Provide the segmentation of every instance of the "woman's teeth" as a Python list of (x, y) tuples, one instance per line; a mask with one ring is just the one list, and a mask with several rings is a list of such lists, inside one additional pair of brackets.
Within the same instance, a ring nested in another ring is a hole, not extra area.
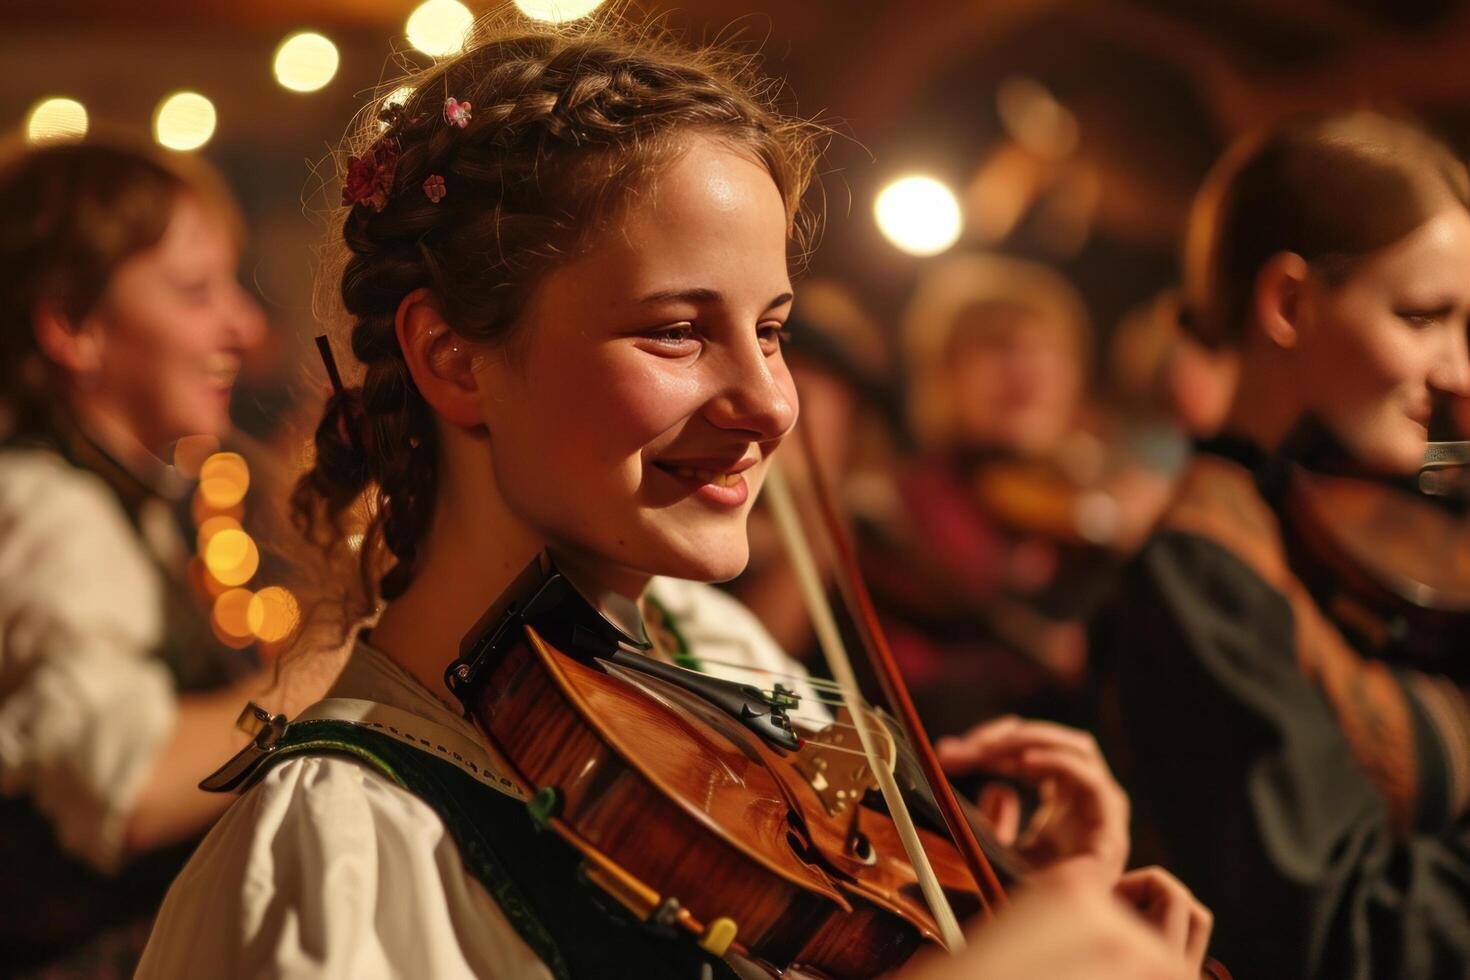
[(233, 385), (239, 373), (240, 363), (238, 359), (227, 355), (214, 355), (206, 358), (204, 365), (204, 372), (212, 383), (222, 386), (229, 386)]
[(723, 487), (734, 486), (741, 478), (741, 474), (737, 472), (724, 473), (713, 470), (697, 469), (686, 467), (670, 467), (670, 471), (681, 478), (695, 480), (704, 483)]

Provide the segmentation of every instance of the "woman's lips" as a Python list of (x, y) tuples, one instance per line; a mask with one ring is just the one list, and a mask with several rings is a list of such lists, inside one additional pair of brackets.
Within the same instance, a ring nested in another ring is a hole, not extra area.
[(233, 387), (241, 368), (241, 362), (238, 357), (226, 354), (211, 354), (204, 359), (203, 372), (211, 384), (217, 387), (227, 389)]
[(701, 469), (679, 466), (665, 467), (667, 472), (684, 479), (721, 486), (731, 486), (743, 479), (738, 471), (720, 471), (709, 469)]
[(672, 477), (688, 485), (695, 497), (722, 507), (737, 507), (745, 503), (749, 496), (749, 486), (742, 472), (756, 463), (755, 458), (730, 464), (709, 465), (703, 461), (654, 461), (655, 466)]

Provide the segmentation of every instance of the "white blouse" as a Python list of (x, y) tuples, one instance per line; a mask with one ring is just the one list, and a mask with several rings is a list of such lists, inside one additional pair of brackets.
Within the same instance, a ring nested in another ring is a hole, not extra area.
[(102, 871), (115, 870), (122, 861), (125, 820), (174, 727), (177, 698), (168, 668), (154, 653), (163, 637), (164, 584), (141, 539), (111, 491), (98, 476), (73, 466), (56, 453), (39, 449), (8, 449), (0, 453), (0, 794), (30, 797), (51, 824), (63, 847)]
[[(136, 977), (331, 977), (538, 978), (550, 975), (478, 880), (465, 869), (452, 838), (431, 806), (366, 766), (346, 757), (304, 757), (279, 763), (237, 801), (211, 831), (167, 894)], [(494, 786), (499, 768), (470, 724), (379, 651), (359, 641), (327, 699), (302, 716), (379, 717), (432, 742), (450, 744), (476, 765), (481, 779)], [(779, 649), (752, 614), (726, 594), (706, 585), (657, 579), (650, 588), (669, 612), (694, 653), (737, 666), (708, 665), (708, 672), (747, 682), (766, 676), (765, 686), (803, 671)], [(817, 704), (801, 714), (821, 713)]]

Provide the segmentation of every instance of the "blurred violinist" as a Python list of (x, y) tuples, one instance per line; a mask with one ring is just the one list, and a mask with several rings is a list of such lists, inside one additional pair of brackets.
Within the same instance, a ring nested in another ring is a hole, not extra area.
[(1104, 743), (1134, 797), (1136, 846), (1142, 858), (1170, 862), (1216, 911), (1223, 959), (1243, 976), (1295, 978), (1442, 978), (1470, 976), (1470, 845), (1465, 822), (1470, 799), (1470, 714), (1461, 691), (1446, 679), (1370, 658), (1349, 643), (1337, 607), (1320, 604), (1305, 583), (1297, 545), (1302, 527), (1293, 504), (1302, 464), (1332, 457), (1387, 476), (1413, 475), (1423, 458), (1435, 399), (1470, 391), (1466, 335), (1470, 304), (1470, 177), (1448, 148), (1409, 121), (1361, 111), (1292, 120), (1237, 143), (1210, 174), (1192, 212), (1185, 254), (1185, 325), (1202, 344), (1225, 350), (1237, 378), (1219, 436), (1203, 440), (1159, 529), (1129, 569), (1093, 634), (1099, 720)]
[(1113, 565), (1113, 555), (1137, 538), (1137, 524), (1110, 483), (1123, 474), (1086, 403), (1092, 340), (1088, 317), (1078, 293), (1055, 271), (1019, 259), (977, 254), (953, 257), (921, 279), (903, 322), (908, 417), (920, 454), (901, 474), (891, 519), (870, 534), (864, 559), (897, 650), (930, 724), (940, 731), (959, 732), (976, 718), (1013, 710), (1069, 718), (1086, 655), (1081, 618)]
[(236, 280), (239, 218), (219, 179), (197, 162), (185, 164), (124, 147), (90, 143), (44, 146), (10, 154), (0, 164), (0, 411), (0, 864), (0, 959), (10, 971), (50, 969), (53, 975), (129, 972), (136, 962), (157, 904), (192, 843), (224, 808), (195, 785), (237, 741), (231, 725), (247, 698), (260, 692), (268, 679), (223, 656), (184, 578), (185, 547), (175, 516), (176, 474), (163, 462), (175, 441), (189, 434), (221, 435), (228, 429), (230, 394), (244, 354), (263, 337), (262, 313)]

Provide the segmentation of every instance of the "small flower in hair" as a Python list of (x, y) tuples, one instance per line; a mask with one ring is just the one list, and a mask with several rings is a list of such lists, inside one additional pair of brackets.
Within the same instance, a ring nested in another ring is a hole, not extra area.
[(444, 107), (444, 115), (447, 123), (462, 129), (468, 125), (472, 118), (472, 104), (467, 101), (461, 102), (452, 97), (447, 98)]
[(439, 203), (447, 194), (446, 182), (442, 175), (432, 174), (424, 182), (422, 186), (424, 192), (433, 204)]
[(398, 156), (396, 142), (390, 139), (379, 139), (360, 156), (350, 158), (342, 195), (343, 206), (365, 203), (375, 211), (383, 211), (392, 188)]

